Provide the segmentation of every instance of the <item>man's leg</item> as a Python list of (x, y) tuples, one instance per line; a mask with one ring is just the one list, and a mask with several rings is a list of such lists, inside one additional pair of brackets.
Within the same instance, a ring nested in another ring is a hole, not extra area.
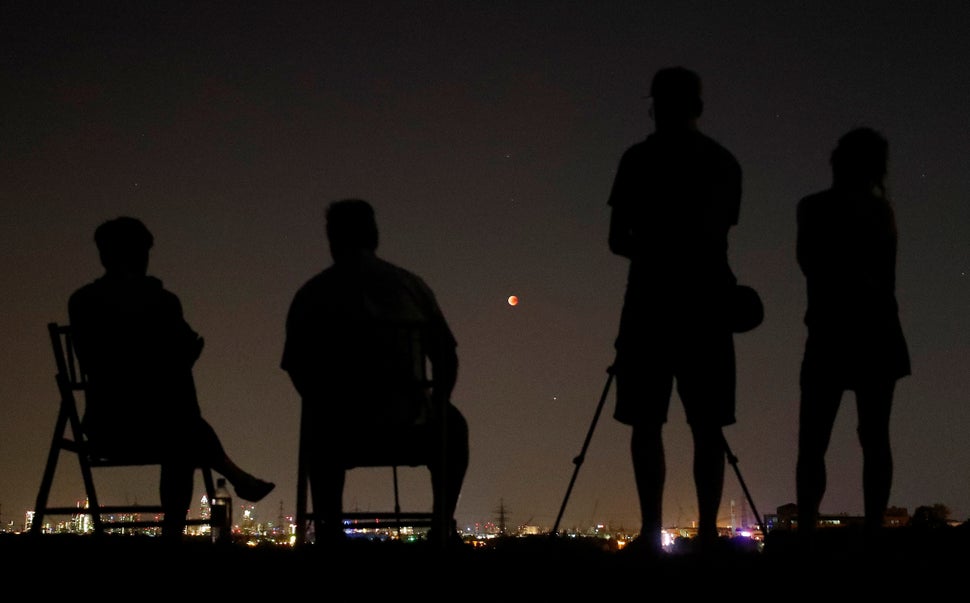
[(735, 422), (736, 382), (736, 365), (733, 335), (714, 325), (700, 322), (688, 329), (688, 336), (678, 349), (677, 364), (677, 376), (678, 390), (692, 435), (693, 447), (692, 471), (698, 508), (698, 531), (695, 540), (700, 551), (710, 550), (719, 540), (717, 521), (722, 498), (726, 458), (726, 449), (722, 428)]
[(171, 461), (161, 464), (160, 483), (159, 489), (161, 504), (164, 512), (163, 527), (163, 537), (167, 540), (176, 542), (181, 540), (186, 524), (187, 513), (192, 503), (192, 496), (194, 484), (194, 475), (196, 468), (194, 464), (181, 461)]
[(825, 459), (842, 394), (842, 390), (831, 386), (803, 383), (802, 387), (799, 416), (798, 447), (796, 470), (796, 493), (798, 520), (798, 532), (801, 540), (808, 545), (816, 529), (820, 505), (826, 490), (826, 472)]
[(890, 418), (895, 382), (892, 381), (857, 389), (856, 396), (858, 415), (858, 425), (857, 430), (863, 456), (863, 482), (865, 526), (867, 534), (877, 534), (882, 528), (891, 490), (893, 474), (893, 462), (890, 438)]
[(192, 439), (192, 448), (200, 466), (207, 466), (226, 477), (233, 486), (238, 497), (250, 502), (257, 502), (262, 499), (274, 489), (275, 484), (261, 480), (240, 468), (228, 455), (215, 431), (207, 421), (200, 417), (191, 423), (189, 435)]
[[(435, 494), (433, 512), (436, 518), (442, 518), (449, 523), (453, 522), (469, 461), (469, 437), (467, 421), (457, 408), (449, 405), (446, 410), (445, 450), (444, 467), (438, 467), (438, 460), (434, 460), (429, 465), (432, 487)], [(441, 526), (447, 529), (451, 526)]]
[(722, 428), (715, 424), (691, 424), (694, 448), (693, 471), (698, 508), (698, 540), (702, 546), (710, 544), (718, 540), (717, 517), (722, 497), (725, 467), (725, 452)]
[(438, 431), (432, 426), (430, 441), (432, 447), (428, 465), (433, 493), (432, 524), (429, 536), (432, 544), (438, 547), (447, 547), (459, 538), (455, 522), (455, 514), (469, 461), (469, 438), (467, 421), (457, 408), (449, 404), (445, 409), (445, 421), (444, 442), (437, 437)]
[(314, 518), (314, 533), (315, 541), (319, 544), (334, 544), (343, 541), (345, 537), (342, 522), (342, 501), (346, 472), (342, 467), (331, 466), (311, 467), (309, 471), (309, 478)]
[(648, 548), (660, 552), (662, 545), (661, 537), (662, 525), (662, 504), (666, 470), (665, 463), (665, 453), (662, 438), (662, 423), (640, 424), (633, 427), (631, 441), (631, 454), (636, 486), (639, 499), (641, 515), (641, 536)]

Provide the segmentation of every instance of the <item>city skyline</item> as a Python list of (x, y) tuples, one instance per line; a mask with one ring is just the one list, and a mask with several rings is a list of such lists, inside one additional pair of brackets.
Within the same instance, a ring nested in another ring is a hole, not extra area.
[[(772, 519), (782, 515), (789, 516), (786, 522), (790, 522), (792, 513), (798, 514), (795, 502), (789, 502), (767, 512), (754, 508), (748, 500), (737, 501), (732, 498), (728, 503), (729, 509), (728, 517), (719, 517), (718, 527), (724, 529), (770, 529), (774, 525)], [(507, 526), (510, 531), (551, 534), (555, 525), (534, 525), (513, 521), (511, 511), (501, 499), (491, 518), (478, 518), (458, 524), (458, 529), (465, 532), (485, 526)], [(269, 519), (265, 512), (260, 512), (261, 507), (265, 510), (270, 504), (233, 501), (233, 507), (241, 512), (232, 516), (246, 518), (250, 523), (280, 527), (286, 522), (285, 528), (289, 528), (295, 519), (295, 510), (286, 510), (281, 500), (276, 506), (276, 515)], [(922, 508), (943, 507), (933, 512), (946, 512), (941, 518), (958, 525), (964, 521), (951, 517), (952, 511), (944, 502), (921, 504), (914, 509), (891, 506), (887, 511), (887, 525), (900, 525), (899, 516), (911, 517)], [(28, 532), (34, 516), (34, 509), (28, 509), (20, 521), (3, 516), (0, 508), (0, 532)], [(638, 529), (607, 522), (592, 522), (582, 525), (560, 526), (556, 533), (586, 532), (598, 525), (634, 534), (638, 533)], [(83, 525), (90, 525), (89, 521), (81, 520), (86, 514), (66, 515), (62, 513), (45, 517), (44, 525), (65, 525), (79, 522)], [(189, 510), (188, 519), (208, 518), (209, 501), (204, 489), (196, 498), (196, 503)], [(822, 523), (833, 518), (843, 518), (861, 524), (863, 516), (842, 511), (828, 511), (822, 514)], [(683, 523), (665, 525), (663, 530), (678, 530), (696, 528), (696, 518)], [(351, 512), (386, 512), (388, 508), (366, 509), (355, 507), (344, 510)], [(74, 499), (74, 505), (79, 509), (87, 509), (87, 498), (83, 495)], [(189, 526), (187, 530), (198, 530), (200, 526)]]

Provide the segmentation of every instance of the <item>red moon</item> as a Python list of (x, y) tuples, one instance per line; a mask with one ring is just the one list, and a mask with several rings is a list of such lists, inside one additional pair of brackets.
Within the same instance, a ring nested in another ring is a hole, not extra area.
[(508, 302), (510, 306), (514, 306), (518, 304), (518, 297), (514, 295), (513, 295), (508, 298)]

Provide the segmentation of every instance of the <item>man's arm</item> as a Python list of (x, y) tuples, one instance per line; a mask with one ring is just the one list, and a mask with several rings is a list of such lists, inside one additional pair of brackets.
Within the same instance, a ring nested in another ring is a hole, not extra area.
[(450, 402), (452, 393), (457, 382), (458, 364), (458, 357), (454, 347), (450, 346), (431, 359), (432, 367), (432, 376), (433, 382), (432, 399), (435, 404)]
[(285, 336), (284, 347), (280, 364), (280, 368), (286, 371), (294, 387), (303, 399), (308, 399), (311, 394), (310, 388), (313, 381), (309, 373), (307, 357), (310, 348), (306, 333), (308, 329), (303, 310), (303, 295), (301, 290), (294, 296), (286, 316), (284, 332)]
[(608, 243), (610, 251), (615, 254), (632, 260), (634, 245), (632, 229), (629, 227), (630, 221), (626, 210), (621, 206), (613, 206), (611, 213)]
[(608, 204), (611, 208), (608, 242), (609, 249), (612, 253), (629, 259), (633, 259), (635, 244), (632, 226), (632, 218), (627, 200), (629, 193), (628, 175), (630, 159), (628, 150), (623, 156), (620, 161), (610, 193)]
[(812, 271), (813, 267), (812, 263), (814, 259), (813, 238), (814, 233), (810, 224), (811, 217), (810, 201), (803, 199), (796, 205), (796, 260), (802, 272), (805, 276), (809, 276)]

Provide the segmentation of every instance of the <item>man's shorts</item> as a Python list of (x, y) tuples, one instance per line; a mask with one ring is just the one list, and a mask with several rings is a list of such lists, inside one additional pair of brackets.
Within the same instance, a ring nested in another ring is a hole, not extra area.
[(623, 424), (634, 425), (642, 424), (651, 425), (662, 424), (667, 421), (674, 381), (689, 424), (713, 423), (722, 426), (733, 424), (736, 420), (735, 415), (736, 368), (733, 335), (730, 331), (684, 333), (674, 330), (662, 335), (657, 328), (648, 337), (644, 334), (622, 333), (617, 340), (617, 357), (614, 371), (617, 384), (614, 418)]

